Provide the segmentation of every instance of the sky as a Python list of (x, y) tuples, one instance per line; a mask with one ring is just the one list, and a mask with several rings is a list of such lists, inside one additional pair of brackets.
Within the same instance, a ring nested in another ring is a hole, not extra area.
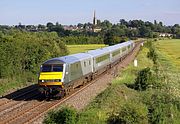
[(97, 19), (104, 20), (108, 20), (114, 23), (118, 23), (120, 19), (130, 20), (139, 19), (145, 21), (149, 21), (154, 22), (154, 20), (161, 21), (166, 25), (180, 24), (180, 0), (0, 0), (0, 25), (18, 25), (19, 23), (27, 25), (28, 24), (32, 24), (36, 25), (41, 24), (46, 24), (47, 22), (51, 22), (55, 23), (58, 22), (61, 24), (66, 25), (90, 22), (92, 22), (93, 18), (93, 12), (95, 9)]

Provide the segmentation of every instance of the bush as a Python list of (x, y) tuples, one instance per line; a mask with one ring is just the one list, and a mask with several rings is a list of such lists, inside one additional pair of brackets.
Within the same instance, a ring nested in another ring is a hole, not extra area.
[(157, 54), (155, 50), (155, 48), (151, 47), (150, 46), (149, 51), (147, 54), (147, 57), (151, 59), (152, 59), (153, 63), (156, 64), (157, 64)]
[(149, 48), (149, 52), (147, 53), (147, 57), (151, 59), (155, 65), (156, 63), (157, 65), (157, 59), (158, 55), (157, 54), (154, 46), (153, 45), (152, 41), (147, 41), (146, 43), (146, 47)]
[(152, 86), (155, 80), (154, 79), (153, 74), (150, 68), (148, 67), (138, 72), (138, 75), (136, 79), (135, 80), (134, 88), (137, 90), (141, 91), (145, 90), (151, 86)]
[(0, 53), (1, 57), (0, 64), (0, 78), (13, 78), (26, 73), (30, 74), (31, 73), (35, 75), (39, 72), (39, 68), (41, 63), (48, 59), (52, 58), (53, 57), (57, 57), (68, 54), (67, 48), (66, 48), (65, 44), (61, 41), (60, 40), (56, 33), (48, 33), (42, 32), (34, 33), (26, 32), (15, 30), (9, 30), (9, 31), (5, 33), (1, 38), (0, 36)]
[(53, 111), (49, 113), (47, 117), (45, 119), (43, 123), (46, 124), (76, 124), (77, 118), (77, 113), (75, 109), (67, 107), (65, 107), (61, 108), (61, 109), (57, 111)]
[(99, 36), (96, 37), (92, 36), (88, 37), (90, 36), (70, 36), (66, 37), (61, 37), (61, 39), (60, 37), (61, 41), (62, 41), (66, 44), (70, 45), (69, 44), (73, 45), (74, 43), (74, 45), (77, 44), (75, 45), (80, 44), (103, 44), (103, 38)]
[(178, 107), (180, 103), (180, 101), (173, 98), (172, 97), (171, 95), (163, 91), (155, 90), (153, 91), (149, 91), (144, 94), (143, 93), (142, 102), (147, 105), (148, 109), (148, 115), (149, 123), (155, 124), (168, 123), (173, 123), (174, 120), (178, 120), (179, 119), (178, 115), (180, 112), (178, 109)]
[(148, 123), (147, 114), (148, 112), (146, 107), (142, 104), (141, 104), (134, 102), (135, 103), (131, 102), (127, 102), (127, 103), (123, 105), (120, 109), (112, 113), (109, 118), (108, 121), (109, 124), (146, 124)]

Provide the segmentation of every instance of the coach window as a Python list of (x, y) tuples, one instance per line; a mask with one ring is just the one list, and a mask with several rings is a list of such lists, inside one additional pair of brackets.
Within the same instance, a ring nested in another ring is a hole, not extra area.
[(126, 51), (126, 47), (123, 47), (122, 50), (122, 52)]
[(86, 62), (84, 60), (84, 67), (86, 67)]

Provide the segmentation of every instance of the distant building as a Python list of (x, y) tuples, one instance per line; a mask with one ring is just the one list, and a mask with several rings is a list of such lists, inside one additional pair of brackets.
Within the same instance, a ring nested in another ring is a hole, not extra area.
[(95, 28), (94, 27), (93, 32), (100, 32), (101, 30), (101, 28)]
[(75, 31), (79, 29), (75, 24), (74, 26), (72, 25), (68, 26), (70, 25), (65, 25), (63, 26), (64, 30), (66, 30)]
[(100, 32), (101, 30), (101, 28), (97, 26), (97, 22), (96, 13), (94, 10), (93, 23), (93, 25), (92, 30), (94, 32)]
[(173, 35), (174, 34), (166, 33), (159, 33), (159, 36), (162, 37), (172, 37)]
[(63, 25), (63, 29), (65, 30), (74, 31), (84, 31), (82, 30), (93, 32), (99, 32), (102, 30), (100, 29), (102, 28), (98, 27), (96, 15), (96, 13), (94, 10), (93, 17), (93, 22), (91, 23), (80, 24), (80, 23), (77, 25)]

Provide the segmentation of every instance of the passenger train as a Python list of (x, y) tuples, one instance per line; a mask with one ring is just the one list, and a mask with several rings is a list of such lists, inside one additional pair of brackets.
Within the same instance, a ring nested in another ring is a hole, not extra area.
[(136, 44), (132, 41), (129, 41), (122, 43), (111, 46), (106, 47), (94, 50), (91, 50), (87, 52), (83, 53), (74, 54), (50, 59), (46, 61), (41, 65), (40, 70), (39, 78), (38, 82), (39, 86), (39, 91), (47, 97), (62, 97), (65, 95), (70, 94), (72, 90), (73, 90), (77, 87), (84, 85), (92, 80), (104, 72), (112, 67), (123, 59), (129, 53), (134, 49), (135, 45)]

